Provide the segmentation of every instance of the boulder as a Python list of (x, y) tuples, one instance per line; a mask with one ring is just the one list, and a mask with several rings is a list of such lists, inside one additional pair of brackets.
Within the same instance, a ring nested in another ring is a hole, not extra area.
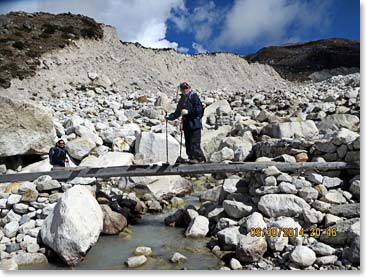
[(249, 234), (245, 235), (240, 235), (239, 242), (236, 248), (236, 258), (241, 262), (255, 262), (261, 259), (264, 254), (267, 250), (267, 243), (265, 238), (263, 237), (258, 237), (256, 236), (254, 237)]
[(261, 197), (259, 203), (258, 201), (258, 206), (259, 210), (263, 212), (266, 216), (270, 217), (289, 216), (296, 216), (302, 214), (304, 209), (310, 209), (310, 205), (306, 201), (301, 198), (294, 195), (288, 194), (268, 194)]
[(297, 121), (280, 123), (270, 124), (265, 126), (262, 130), (262, 134), (264, 134), (274, 138), (300, 138), (313, 139), (320, 133), (313, 120), (307, 120), (305, 121)]
[(239, 241), (239, 234), (240, 236), (239, 228), (238, 226), (234, 226), (232, 227), (226, 228), (222, 230), (217, 233), (218, 242), (222, 250), (235, 250), (236, 247)]
[(187, 261), (187, 257), (178, 252), (175, 252), (171, 258), (170, 261), (173, 263), (179, 263)]
[(316, 242), (315, 244), (311, 245), (311, 249), (319, 256), (326, 256), (334, 254), (336, 250), (332, 247), (324, 243), (320, 242)]
[(339, 221), (335, 224), (328, 227), (331, 231), (334, 227), (336, 231), (337, 236), (329, 236), (331, 235), (326, 233), (328, 232), (323, 232), (320, 237), (320, 241), (329, 245), (335, 246), (340, 245), (345, 245), (356, 237), (358, 236), (360, 223), (359, 218), (351, 218), (353, 219), (341, 220)]
[(227, 100), (220, 100), (218, 101), (217, 101), (212, 104), (211, 104), (205, 108), (204, 113), (204, 117), (207, 117), (212, 114), (215, 114), (218, 108), (220, 108), (222, 112), (226, 113), (230, 113), (232, 110), (231, 106), (230, 105)]
[(103, 229), (103, 213), (101, 208), (96, 200), (88, 189), (83, 186), (78, 185), (68, 189), (58, 201), (52, 212), (48, 215), (43, 224), (40, 233), (43, 243), (52, 249), (63, 260), (70, 266), (74, 266), (80, 262), (86, 254), (90, 247), (96, 243), (100, 234)]
[(231, 130), (231, 126), (222, 126), (215, 130), (210, 130), (204, 129), (202, 132), (201, 143), (201, 147), (206, 160), (209, 160), (209, 158), (214, 152), (218, 151), (221, 142), (223, 138), (225, 138), (227, 135)]
[(22, 168), (21, 172), (25, 172), (23, 173), (30, 172), (40, 172), (51, 171), (52, 167), (53, 167), (50, 163), (49, 158), (42, 160), (35, 163), (30, 164)]
[(258, 212), (255, 212), (248, 216), (244, 225), (246, 228), (246, 234), (250, 232), (252, 228), (259, 228), (263, 229), (268, 227), (267, 226), (263, 218), (262, 214)]
[(343, 182), (340, 178), (336, 177), (331, 177), (325, 176), (323, 179), (323, 180), (322, 184), (327, 188), (333, 188), (341, 185)]
[(209, 221), (206, 217), (199, 215), (192, 219), (192, 220), (189, 225), (185, 232), (185, 236), (189, 238), (202, 238), (206, 236), (209, 231)]
[(314, 251), (312, 251), (309, 247), (300, 245), (298, 247), (297, 245), (290, 255), (290, 260), (300, 267), (306, 267), (310, 266), (314, 263), (316, 259), (316, 255)]
[(81, 160), (89, 154), (96, 146), (95, 142), (91, 141), (90, 139), (82, 138), (77, 138), (73, 140), (66, 143), (66, 150), (70, 156), (78, 160)]
[(4, 235), (9, 238), (15, 237), (18, 231), (19, 227), (19, 223), (16, 221), (12, 221), (8, 223), (4, 226)]
[(139, 255), (150, 256), (152, 255), (152, 249), (149, 247), (144, 246), (141, 246), (137, 247), (134, 251), (134, 255), (139, 256)]
[(139, 267), (146, 263), (147, 259), (144, 255), (139, 255), (141, 256), (134, 256), (127, 259), (126, 263), (129, 268), (134, 268)]
[(250, 215), (253, 210), (253, 206), (240, 202), (232, 200), (224, 200), (223, 203), (223, 207), (227, 215), (232, 218), (239, 219), (240, 219), (246, 216)]
[(319, 192), (315, 189), (311, 187), (304, 187), (306, 188), (302, 188), (298, 191), (298, 195), (306, 201), (309, 202), (318, 198)]
[(82, 161), (79, 166), (94, 167), (105, 167), (122, 166), (131, 165), (133, 161), (134, 157), (133, 154), (129, 153), (117, 152), (107, 152), (98, 157), (93, 156), (89, 156), (82, 160)]
[(359, 118), (355, 115), (347, 114), (331, 114), (333, 115), (328, 115), (325, 119), (321, 120), (318, 125), (318, 128), (323, 131), (330, 130), (338, 130), (342, 128), (345, 128), (354, 131), (358, 131), (359, 127), (359, 122), (360, 122)]
[(40, 253), (17, 253), (19, 254), (15, 255), (14, 260), (19, 266), (25, 266), (37, 264), (41, 264), (43, 263), (47, 264), (48, 262), (47, 258), (44, 254)]
[(103, 144), (103, 142), (102, 138), (99, 137), (95, 130), (92, 130), (84, 126), (80, 125), (75, 128), (75, 133), (82, 138), (93, 142), (98, 146)]
[(188, 180), (180, 176), (176, 175), (170, 176), (164, 176), (151, 178), (149, 182), (145, 183), (148, 188), (153, 194), (157, 199), (164, 199), (166, 200), (172, 198), (173, 196), (177, 196), (181, 197), (192, 192), (193, 191), (193, 187), (192, 183)]
[(127, 225), (127, 221), (125, 217), (121, 214), (114, 211), (107, 205), (101, 205), (101, 208), (103, 212), (104, 217), (103, 224), (103, 228), (102, 233), (110, 235), (117, 234), (124, 229)]
[(203, 192), (200, 196), (200, 201), (202, 202), (209, 201), (214, 202), (218, 202), (222, 190), (222, 186), (218, 186), (211, 189), (209, 189)]
[[(143, 160), (145, 164), (153, 163), (166, 162), (166, 133), (160, 133), (142, 132), (138, 137), (135, 144), (135, 152), (143, 155)], [(168, 161), (170, 164), (174, 164), (179, 156), (180, 146), (179, 142), (170, 135), (168, 135)]]
[[(290, 217), (283, 217), (279, 218), (275, 221), (272, 222), (268, 225), (271, 227), (290, 229), (290, 228), (294, 230), (294, 234), (296, 229), (300, 232), (302, 228), (302, 226), (292, 218)], [(289, 242), (294, 245), (298, 245), (302, 243), (303, 239), (303, 237), (299, 235), (298, 236), (294, 235), (294, 236), (289, 236)]]
[(53, 180), (51, 176), (47, 175), (45, 175), (38, 177), (34, 182), (34, 183), (36, 186), (38, 191), (43, 192), (41, 191), (46, 191), (58, 189), (62, 186), (60, 184), (57, 180)]
[(50, 147), (53, 146), (56, 135), (53, 122), (52, 115), (43, 107), (34, 105), (30, 101), (22, 100), (0, 96), (0, 135), (0, 157), (4, 157), (17, 155), (34, 154), (43, 154), (48, 153)]
[(233, 160), (234, 158), (234, 152), (231, 148), (225, 147), (219, 151), (212, 153), (212, 155), (210, 157), (210, 162), (217, 163), (224, 162), (222, 161), (229, 160)]
[(16, 263), (14, 258), (9, 258), (11, 259), (5, 259), (1, 260), (0, 265), (0, 269), (3, 270), (7, 271), (10, 270), (18, 270), (18, 264)]
[(129, 124), (125, 124), (120, 128), (116, 128), (108, 129), (102, 132), (101, 136), (104, 142), (111, 145), (116, 138), (137, 137), (141, 132), (140, 126), (138, 124), (134, 123), (127, 123)]
[(334, 205), (330, 208), (329, 212), (333, 215), (339, 216), (347, 218), (360, 217), (360, 203), (355, 203), (351, 204), (344, 204)]
[(231, 258), (230, 262), (230, 266), (232, 270), (238, 270), (242, 269), (242, 265), (241, 264), (237, 259), (233, 258)]

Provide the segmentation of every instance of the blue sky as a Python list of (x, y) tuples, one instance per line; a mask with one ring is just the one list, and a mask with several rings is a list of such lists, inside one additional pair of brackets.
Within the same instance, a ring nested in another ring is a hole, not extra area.
[(324, 38), (337, 37), (360, 40), (360, 2), (356, 0), (216, 0), (209, 1), (199, 0), (65, 0), (0, 0), (0, 13), (6, 13), (10, 11), (21, 10), (32, 12), (39, 11), (45, 11), (54, 13), (67, 12), (78, 13), (93, 17), (97, 21), (112, 25), (116, 27), (121, 40), (125, 41), (138, 42), (145, 46), (159, 48), (172, 47), (183, 53), (190, 53), (222, 51), (244, 54), (252, 53), (266, 46), (320, 39)]

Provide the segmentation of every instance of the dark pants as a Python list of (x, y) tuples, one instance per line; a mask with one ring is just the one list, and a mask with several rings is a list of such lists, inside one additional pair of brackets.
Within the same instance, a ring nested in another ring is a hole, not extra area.
[(192, 130), (189, 128), (185, 128), (184, 126), (184, 130), (185, 142), (186, 152), (190, 160), (197, 159), (195, 160), (201, 161), (205, 161), (205, 158), (201, 150), (201, 145), (200, 147), (201, 141), (201, 129), (198, 129)]

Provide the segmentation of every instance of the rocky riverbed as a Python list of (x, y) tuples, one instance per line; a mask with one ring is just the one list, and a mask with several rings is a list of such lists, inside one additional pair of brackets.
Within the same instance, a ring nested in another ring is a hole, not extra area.
[[(315, 161), (321, 163), (340, 161), (359, 163), (360, 156), (360, 73), (335, 76), (321, 82), (290, 82), (283, 79), (269, 66), (247, 63), (242, 57), (223, 53), (208, 55), (188, 56), (169, 50), (145, 49), (138, 45), (120, 43), (110, 26), (103, 26), (103, 40), (78, 40), (59, 51), (44, 54), (34, 77), (21, 80), (13, 79), (9, 88), (0, 91), (0, 174), (46, 171), (51, 169), (47, 153), (57, 139), (64, 138), (71, 166), (99, 167), (161, 163), (166, 161), (166, 131), (163, 119), (166, 111), (174, 111), (176, 98), (176, 85), (184, 77), (198, 92), (206, 107), (203, 119), (202, 148), (208, 162), (226, 162), (267, 161), (294, 163)], [(320, 269), (357, 270), (360, 266), (360, 169), (349, 170), (280, 172), (276, 166), (261, 171), (232, 175), (223, 173), (194, 176), (137, 177), (104, 179), (78, 178), (64, 182), (42, 176), (31, 182), (0, 183), (0, 251), (1, 267), (6, 269), (29, 268), (50, 268), (56, 264), (76, 268), (90, 268), (97, 258), (96, 253), (110, 247), (116, 239), (116, 249), (126, 247), (125, 252), (103, 267), (132, 268), (199, 268), (200, 264), (191, 261), (190, 254), (206, 261), (201, 269)], [(169, 162), (174, 164), (180, 153), (180, 121), (168, 123)], [(171, 240), (189, 244), (186, 249), (176, 244), (163, 254), (158, 240), (164, 239), (165, 231)], [(147, 222), (164, 233), (140, 241)], [(196, 195), (201, 201), (193, 205), (183, 200), (184, 195)]]

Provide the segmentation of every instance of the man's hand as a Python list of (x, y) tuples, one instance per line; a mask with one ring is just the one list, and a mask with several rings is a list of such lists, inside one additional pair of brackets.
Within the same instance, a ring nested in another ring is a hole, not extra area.
[(188, 114), (188, 110), (186, 109), (182, 109), (181, 112), (181, 116), (187, 115)]

